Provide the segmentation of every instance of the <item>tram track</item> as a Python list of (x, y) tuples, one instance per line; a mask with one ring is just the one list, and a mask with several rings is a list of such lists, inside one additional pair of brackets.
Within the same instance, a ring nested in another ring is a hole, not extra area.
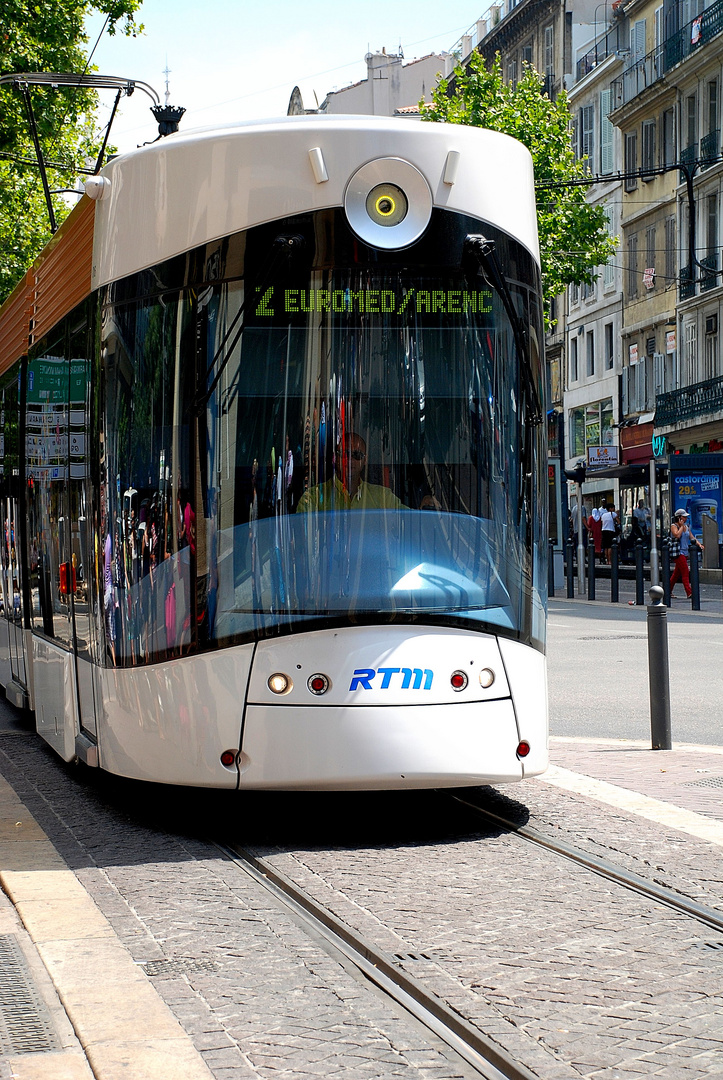
[(621, 866), (547, 834), (527, 825), (521, 825), (462, 796), (448, 794), (448, 798), (465, 807), (471, 809), (491, 823), (503, 827), (506, 831), (516, 834), (531, 844), (551, 851), (587, 869), (601, 877), (696, 920), (711, 929), (723, 934), (723, 913), (698, 903), (682, 894), (647, 879)]
[(406, 973), (390, 954), (378, 948), (368, 939), (355, 931), (314, 900), (290, 878), (266, 861), (238, 845), (217, 842), (216, 846), (241, 870), (272, 896), (292, 915), (303, 923), (313, 936), (319, 937), (348, 963), (440, 1039), (479, 1075), (487, 1080), (538, 1080), (535, 1074), (514, 1059), (498, 1044), (488, 1038), (448, 1004), (427, 990), (420, 981)]

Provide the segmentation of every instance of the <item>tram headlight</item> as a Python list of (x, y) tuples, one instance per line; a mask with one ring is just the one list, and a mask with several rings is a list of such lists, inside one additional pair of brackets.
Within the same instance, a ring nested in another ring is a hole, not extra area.
[(327, 676), (321, 673), (317, 673), (309, 677), (307, 683), (307, 687), (312, 694), (319, 696), (327, 692), (330, 685), (330, 681)]
[(274, 673), (268, 679), (267, 684), (272, 693), (279, 695), (286, 693), (292, 689), (293, 685), (291, 678), (283, 673)]
[(479, 674), (479, 681), (482, 688), (486, 689), (492, 686), (495, 680), (495, 674), (493, 670), (489, 668), (482, 668)]

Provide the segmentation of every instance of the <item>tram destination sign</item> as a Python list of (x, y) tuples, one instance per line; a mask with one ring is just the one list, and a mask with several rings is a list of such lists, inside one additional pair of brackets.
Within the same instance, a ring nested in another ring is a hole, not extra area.
[(288, 288), (276, 285), (257, 289), (254, 315), (260, 319), (313, 313), (384, 315), (452, 315), (483, 314), (492, 312), (492, 291), (471, 289), (365, 288), (358, 289), (346, 288), (329, 289), (319, 288)]

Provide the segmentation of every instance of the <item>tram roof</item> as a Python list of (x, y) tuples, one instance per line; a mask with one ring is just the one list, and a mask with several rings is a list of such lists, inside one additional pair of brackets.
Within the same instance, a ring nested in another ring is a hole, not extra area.
[[(221, 127), (203, 127), (175, 134), (111, 160), (101, 173), (110, 182), (96, 207), (92, 284), (93, 289), (214, 240), (275, 219), (343, 205), (345, 189), (351, 176), (366, 162), (386, 157), (403, 158), (425, 175), (435, 205), (482, 219), (513, 235), (539, 260), (532, 163), (529, 152), (522, 144), (503, 134), (477, 128), (384, 117), (315, 115), (239, 122)], [(309, 150), (320, 148), (329, 179), (317, 183), (310, 163)], [(459, 167), (453, 184), (443, 182), (449, 151), (459, 152)]]

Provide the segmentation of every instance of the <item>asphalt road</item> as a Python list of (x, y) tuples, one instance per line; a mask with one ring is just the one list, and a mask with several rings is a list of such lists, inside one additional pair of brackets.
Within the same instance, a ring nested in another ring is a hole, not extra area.
[[(649, 695), (646, 608), (598, 601), (550, 599), (548, 611), (548, 665), (551, 735), (643, 739), (650, 739), (650, 699)], [(716, 589), (699, 613), (692, 613), (684, 601), (675, 602), (667, 617), (671, 700), (671, 727), (673, 742), (723, 745), (723, 623), (720, 594)]]

